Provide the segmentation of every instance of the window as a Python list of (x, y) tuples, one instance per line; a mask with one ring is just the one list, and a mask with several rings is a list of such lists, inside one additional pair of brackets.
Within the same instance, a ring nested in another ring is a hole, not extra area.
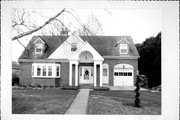
[(128, 45), (126, 44), (120, 44), (120, 54), (128, 54)]
[(127, 72), (124, 72), (124, 76), (127, 76)]
[(118, 72), (114, 72), (114, 75), (117, 76), (118, 76)]
[(37, 76), (40, 76), (41, 74), (41, 66), (37, 66)]
[(109, 65), (106, 63), (104, 63), (103, 66), (103, 76), (106, 78), (104, 79), (108, 78), (109, 74)]
[(56, 66), (56, 76), (60, 76), (60, 70), (59, 66)]
[(114, 72), (114, 76), (132, 76), (132, 72)]
[(120, 76), (123, 76), (123, 72), (120, 72)]
[(128, 76), (132, 76), (132, 73), (130, 72), (128, 72)]
[(34, 76), (34, 66), (32, 66), (32, 76)]
[(52, 76), (52, 66), (48, 66), (48, 76)]
[(82, 67), (80, 67), (80, 76), (82, 76)]
[(77, 49), (77, 43), (72, 43), (71, 46), (71, 51), (76, 51)]
[(93, 76), (94, 70), (93, 66), (92, 68), (91, 66), (91, 76)]
[(33, 63), (32, 66), (32, 77), (44, 77), (44, 78), (48, 77), (52, 78), (56, 78), (58, 77), (59, 79), (60, 75), (60, 64), (48, 63)]
[(103, 76), (107, 76), (107, 68), (103, 68)]
[(46, 76), (46, 66), (43, 66), (43, 76)]
[(43, 44), (35, 44), (35, 53), (37, 54), (41, 54), (43, 49)]

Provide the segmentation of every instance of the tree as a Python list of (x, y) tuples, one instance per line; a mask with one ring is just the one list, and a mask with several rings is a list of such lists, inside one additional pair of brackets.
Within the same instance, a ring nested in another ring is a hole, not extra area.
[(139, 66), (139, 70), (140, 74), (146, 75), (148, 79), (148, 87), (150, 88), (161, 85), (161, 33), (162, 32), (158, 33), (156, 37), (152, 37), (148, 38), (141, 44), (136, 44), (137, 49), (139, 53), (140, 57), (138, 62)]
[[(27, 50), (25, 46), (26, 46), (31, 38), (36, 35), (41, 36), (59, 36), (63, 34), (61, 33), (66, 33), (66, 35), (70, 35), (71, 34), (75, 31), (81, 30), (81, 33), (78, 35), (89, 35), (93, 36), (102, 33), (101, 24), (100, 22), (94, 13), (89, 15), (92, 17), (88, 17), (87, 22), (83, 23), (81, 19), (82, 19), (82, 15), (80, 18), (77, 14), (78, 10), (68, 9), (45, 9), (41, 10), (37, 9), (22, 9), (14, 8), (12, 11), (12, 38), (13, 44), (16, 48), (17, 44), (21, 44), (19, 51), (26, 50)], [(108, 10), (104, 10), (105, 13)], [(16, 54), (18, 58), (18, 56), (20, 55)], [(95, 39), (94, 36), (93, 39)], [(109, 11), (108, 14), (110, 13)], [(30, 51), (25, 51), (28, 52)]]
[(103, 34), (102, 26), (100, 22), (96, 16), (92, 14), (89, 14), (87, 19), (87, 23), (82, 25), (82, 27), (77, 30), (78, 34), (83, 36), (84, 35), (90, 35), (90, 36), (98, 34)]
[[(78, 15), (74, 10), (63, 8), (65, 9), (63, 9), (55, 15), (49, 18), (39, 13), (38, 11), (34, 10), (29, 11), (25, 9), (13, 9), (12, 28), (15, 33), (15, 36), (12, 37), (12, 40), (18, 40), (23, 37), (26, 36), (27, 36), (36, 32), (42, 32), (39, 34), (46, 35), (61, 35), (61, 33), (63, 30), (67, 30), (71, 33), (75, 31), (70, 29), (72, 27), (68, 25), (73, 25), (71, 19), (68, 19), (67, 24), (68, 24), (67, 26), (64, 22), (64, 17), (66, 17), (70, 15), (79, 25), (79, 28), (76, 28), (76, 29), (80, 36), (81, 35), (89, 35), (102, 34), (102, 30), (100, 21), (99, 21), (95, 15), (91, 14), (88, 16), (86, 25), (84, 24)], [(45, 19), (47, 20), (42, 22), (44, 23), (38, 24), (38, 22), (36, 22), (40, 19), (40, 20)], [(33, 15), (37, 17), (37, 19), (33, 20), (32, 17)]]
[[(30, 23), (28, 23), (27, 19), (30, 20), (29, 22), (32, 22), (28, 16), (30, 16), (31, 13), (27, 12), (23, 9), (21, 14), (19, 11), (15, 9), (14, 10), (14, 16), (12, 22), (13, 23), (12, 28), (13, 28), (20, 34), (13, 37), (12, 36), (12, 40), (17, 40), (25, 36), (29, 35), (42, 29), (47, 25), (51, 23), (53, 21), (65, 11), (65, 8), (62, 10), (57, 14), (46, 21), (45, 23), (40, 26), (37, 25), (33, 23), (28, 24)], [(25, 30), (28, 29), (28, 31)], [(55, 25), (57, 25), (56, 23)]]

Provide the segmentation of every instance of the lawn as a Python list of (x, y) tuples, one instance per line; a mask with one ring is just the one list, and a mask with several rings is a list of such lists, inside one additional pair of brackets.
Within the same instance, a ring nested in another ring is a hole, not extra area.
[(12, 114), (64, 114), (70, 105), (73, 101), (79, 91), (80, 90), (70, 90), (52, 89), (33, 89), (31, 90), (13, 90), (12, 95)]
[(160, 115), (161, 113), (161, 93), (154, 93), (147, 91), (142, 91), (140, 92), (141, 106), (140, 108), (134, 107), (134, 98), (135, 94), (134, 91), (90, 91), (88, 105), (87, 113), (90, 114), (112, 114), (131, 115)]

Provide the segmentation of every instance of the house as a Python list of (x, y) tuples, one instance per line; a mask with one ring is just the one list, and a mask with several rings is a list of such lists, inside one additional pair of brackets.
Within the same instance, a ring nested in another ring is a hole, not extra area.
[(134, 86), (136, 79), (136, 75), (138, 71), (138, 61), (139, 55), (137, 50), (130, 36), (79, 36), (74, 32), (71, 36), (35, 36), (31, 39), (26, 48), (18, 59), (20, 64), (20, 85), (32, 85), (51, 86), (55, 86), (55, 87), (67, 85), (72, 86), (79, 86), (84, 84), (88, 84), (94, 86), (101, 86), (105, 85), (114, 86)]

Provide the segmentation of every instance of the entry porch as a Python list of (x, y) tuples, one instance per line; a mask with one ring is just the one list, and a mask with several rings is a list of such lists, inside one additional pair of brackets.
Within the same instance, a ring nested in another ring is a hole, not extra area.
[(104, 58), (91, 46), (88, 42), (84, 42), (86, 43), (78, 50), (71, 55), (68, 60), (69, 60), (69, 86), (78, 86), (82, 84), (93, 84), (94, 87), (97, 87), (102, 86), (103, 68), (102, 64), (104, 60)]

